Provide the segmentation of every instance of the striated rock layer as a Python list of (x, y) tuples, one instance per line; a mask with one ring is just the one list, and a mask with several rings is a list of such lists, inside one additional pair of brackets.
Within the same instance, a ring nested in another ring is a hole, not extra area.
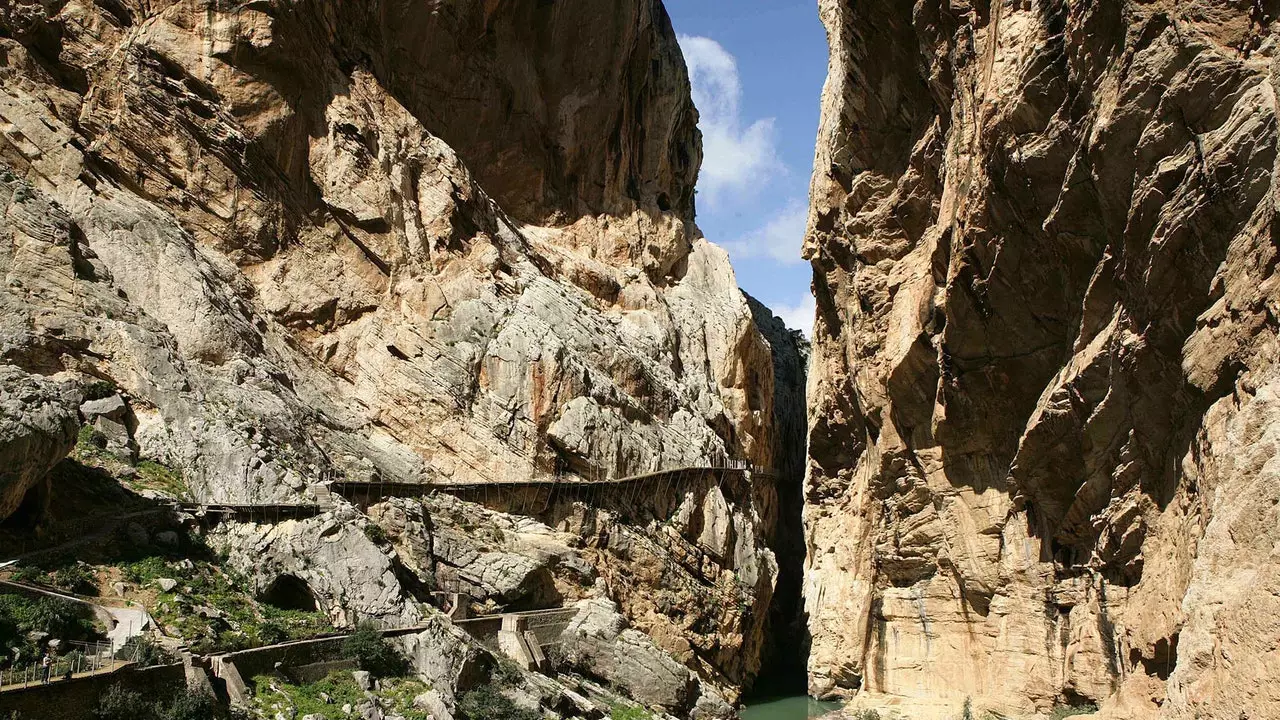
[(831, 48), (805, 253), (813, 265), (818, 309), (810, 387), (806, 600), (813, 645), (809, 661), (811, 690), (824, 694), (865, 692), (954, 714), (967, 695), (977, 708), (1017, 713), (1096, 701), (1112, 717), (1276, 717), (1280, 619), (1277, 508), (1280, 504), (1277, 234), (1277, 3), (1206, 0), (1122, 2), (821, 0)]
[[(110, 450), (177, 469), (196, 500), (243, 504), (306, 501), (322, 482), (499, 482), (569, 474), (598, 479), (738, 459), (769, 467), (776, 461), (772, 356), (723, 251), (703, 239), (693, 221), (693, 192), (701, 151), (687, 75), (667, 14), (658, 0), (529, 2), (502, 0), (254, 1), (20, 0), (0, 6), (0, 209), (0, 362), (84, 387), (107, 388), (114, 404)], [(231, 561), (267, 588), (279, 573), (307, 583), (322, 607), (344, 623), (366, 615), (397, 623), (418, 616), (411, 590), (344, 512), (279, 528), (251, 525), (224, 531)], [(47, 412), (49, 428), (23, 429), (22, 468), (0, 486), (0, 516), (14, 509), (75, 433)], [(744, 647), (704, 649), (733, 682), (747, 682), (757, 666), (773, 573), (760, 572), (760, 607), (726, 609), (724, 623), (743, 627)], [(760, 542), (749, 564), (771, 569), (772, 553)]]

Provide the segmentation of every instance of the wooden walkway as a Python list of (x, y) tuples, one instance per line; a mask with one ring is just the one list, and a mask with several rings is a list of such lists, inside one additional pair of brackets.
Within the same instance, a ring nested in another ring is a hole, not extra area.
[[(493, 508), (530, 516), (544, 513), (560, 499), (581, 500), (598, 507), (610, 505), (633, 505), (648, 497), (663, 496), (690, 483), (712, 479), (721, 486), (728, 482), (740, 482), (742, 491), (756, 477), (772, 478), (771, 473), (741, 463), (722, 466), (689, 466), (609, 479), (593, 480), (571, 475), (506, 482), (433, 483), (429, 482), (367, 482), (333, 481), (327, 485), (328, 491), (358, 505), (368, 506), (391, 497), (420, 497), (436, 493), (443, 493)], [(313, 503), (219, 503), (177, 502), (172, 504), (176, 510), (215, 521), (226, 518), (273, 521), (313, 517), (336, 507), (334, 502), (317, 501)]]

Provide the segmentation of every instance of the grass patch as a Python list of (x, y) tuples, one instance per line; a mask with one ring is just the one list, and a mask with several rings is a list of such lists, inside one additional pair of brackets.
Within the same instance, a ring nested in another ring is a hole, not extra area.
[(151, 614), (162, 626), (186, 640), (194, 652), (230, 651), (314, 637), (333, 630), (332, 623), (324, 613), (280, 609), (255, 600), (243, 579), (223, 571), (207, 562), (194, 562), (194, 569), (183, 569), (164, 564), (159, 568), (151, 558), (132, 566), (135, 576), (147, 581), (160, 577), (170, 577), (181, 581), (172, 591), (157, 595)]
[[(367, 698), (356, 684), (350, 672), (336, 671), (322, 680), (304, 685), (294, 685), (276, 676), (258, 676), (253, 678), (254, 702), (258, 709), (270, 718), (277, 712), (287, 717), (300, 717), (315, 715), (328, 720), (346, 720), (351, 717), (342, 712), (343, 704), (349, 704), (354, 707)], [(385, 713), (399, 715), (407, 720), (430, 720), (429, 713), (413, 706), (413, 698), (430, 689), (425, 683), (410, 679), (384, 680), (377, 699)]]
[(150, 459), (143, 459), (132, 465), (106, 450), (106, 438), (92, 426), (87, 424), (82, 426), (78, 432), (76, 444), (70, 457), (88, 468), (100, 469), (133, 491), (151, 491), (177, 499), (189, 497), (189, 490), (180, 471)]
[(184, 481), (180, 472), (152, 460), (142, 460), (135, 466), (136, 474), (128, 483), (133, 489), (142, 490), (150, 490), (180, 499), (189, 496), (189, 490)]
[(638, 706), (627, 705), (619, 703), (612, 706), (610, 713), (610, 720), (653, 720), (653, 715), (643, 708)]

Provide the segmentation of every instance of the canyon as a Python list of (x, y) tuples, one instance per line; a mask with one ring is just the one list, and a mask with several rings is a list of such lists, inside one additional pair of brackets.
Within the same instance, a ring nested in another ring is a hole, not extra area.
[[(454, 0), (16, 0), (0, 10), (0, 563), (69, 547), (62, 560), (18, 569), (53, 583), (65, 572), (149, 610), (171, 644), (215, 658), (292, 638), (288, 632), (347, 632), (365, 623), (393, 632), (416, 676), (431, 681), (413, 705), (437, 720), (470, 720), (466, 693), (504, 677), (506, 702), (556, 717), (601, 717), (632, 701), (659, 717), (731, 719), (752, 687), (801, 676), (813, 697), (847, 700), (846, 715), (915, 718), (1265, 718), (1279, 716), (1280, 576), (1280, 345), (1277, 341), (1277, 3), (1272, 0), (818, 0), (830, 47), (804, 242), (817, 307), (812, 346), (739, 287), (727, 253), (701, 234), (694, 205), (703, 147), (684, 57), (660, 0)], [(521, 612), (565, 611), (555, 656), (511, 670), (502, 657)], [(489, 647), (463, 631), (465, 610), (495, 628)]]
[(818, 311), (811, 374), (805, 601), (812, 638), (810, 689), (816, 694), (875, 696), (922, 716), (956, 716), (968, 697), (974, 713), (1029, 714), (1061, 706), (1100, 707), (1099, 718), (1260, 718), (1280, 715), (1274, 692), (1277, 625), (1277, 455), (1276, 98), (1277, 4), (1268, 2), (823, 2), (819, 6), (832, 45), (804, 255), (812, 262)]

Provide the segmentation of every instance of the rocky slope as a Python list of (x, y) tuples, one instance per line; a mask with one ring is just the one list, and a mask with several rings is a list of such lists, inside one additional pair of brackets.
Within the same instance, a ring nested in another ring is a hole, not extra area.
[(807, 605), (812, 633), (811, 688), (823, 694), (862, 690), (956, 711), (966, 695), (979, 707), (1018, 712), (1096, 701), (1108, 717), (1274, 717), (1277, 679), (1277, 456), (1277, 232), (1276, 3), (1197, 0), (1178, 2), (858, 2), (822, 0), (831, 49), (805, 253), (814, 265), (818, 313), (810, 391)]
[[(193, 497), (209, 503), (308, 502), (325, 481), (496, 482), (571, 473), (600, 479), (734, 458), (770, 467), (776, 460), (773, 359), (723, 252), (703, 239), (693, 221), (693, 187), (702, 152), (686, 72), (670, 23), (659, 1), (523, 3), (496, 1), (277, 2), (24, 0), (0, 7), (0, 249), (0, 360), (34, 389), (14, 393), (32, 418), (0, 429), (2, 464), (19, 470), (0, 476), (0, 516), (8, 515), (73, 441), (76, 404), (105, 397), (124, 401), (105, 442), (125, 460), (152, 459), (180, 472)], [(344, 623), (364, 615), (401, 623), (417, 617), (413, 591), (388, 554), (358, 531), (364, 522), (345, 510), (325, 519), (227, 530), (232, 561), (265, 588), (279, 572), (310, 578), (320, 606)], [(761, 607), (725, 616), (747, 649), (704, 649), (710, 672), (729, 684), (748, 682), (756, 667), (773, 577), (769, 513), (752, 508), (750, 492), (726, 512), (742, 514)]]

